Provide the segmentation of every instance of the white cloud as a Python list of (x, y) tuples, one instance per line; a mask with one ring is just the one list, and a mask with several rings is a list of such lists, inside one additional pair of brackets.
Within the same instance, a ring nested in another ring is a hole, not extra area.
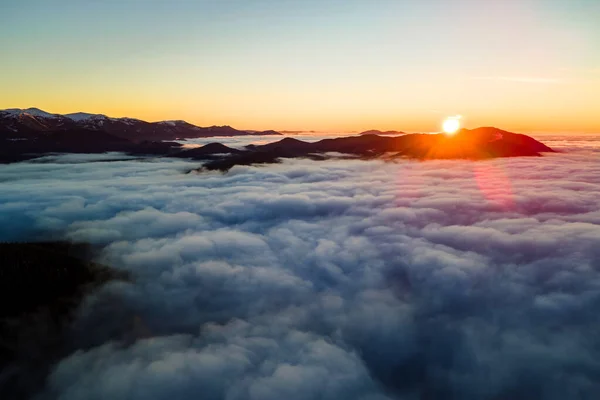
[(184, 161), (125, 161), (68, 165), (57, 163), (0, 165), (0, 222), (12, 229), (2, 230), (2, 240), (49, 236), (70, 238), (105, 245), (99, 261), (131, 272), (133, 281), (110, 284), (86, 299), (75, 319), (71, 333), (73, 349), (83, 349), (62, 360), (53, 371), (45, 395), (61, 399), (141, 398), (274, 399), (346, 398), (367, 399), (462, 398), (593, 398), (600, 390), (597, 381), (600, 341), (594, 333), (600, 321), (597, 311), (600, 301), (600, 166), (594, 153), (579, 151), (536, 158), (501, 159), (482, 162), (446, 161), (385, 163), (377, 161), (340, 160), (321, 162), (293, 160), (266, 167), (236, 167), (227, 173), (185, 174), (197, 164)]

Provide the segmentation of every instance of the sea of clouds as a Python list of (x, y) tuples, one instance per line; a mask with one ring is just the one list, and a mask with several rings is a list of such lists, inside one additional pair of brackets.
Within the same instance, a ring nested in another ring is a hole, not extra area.
[[(221, 143), (233, 148), (242, 149), (248, 145), (262, 145), (274, 142), (282, 139), (283, 136), (263, 135), (251, 136), (212, 137), (190, 138), (192, 139), (176, 140), (175, 142), (179, 143), (185, 148), (193, 148), (200, 147), (203, 145), (216, 142)], [(325, 139), (337, 138), (341, 136), (348, 136), (355, 135), (355, 133), (323, 133), (317, 134), (306, 133), (302, 134), (286, 135), (284, 137), (291, 137), (308, 142), (314, 142)]]
[(54, 366), (40, 399), (224, 399), (287, 400), (302, 399), (597, 399), (600, 393), (600, 165), (594, 146), (578, 148), (577, 143), (555, 138), (568, 152), (536, 158), (519, 158), (477, 162), (460, 161), (396, 162), (345, 160), (322, 161), (289, 160), (273, 166), (238, 166), (226, 173), (187, 173), (200, 164), (184, 160), (128, 159), (117, 155), (49, 157), (37, 161), (0, 166), (0, 240), (67, 239), (101, 246), (98, 262), (131, 272), (132, 282), (112, 282), (84, 300), (68, 335), (76, 351)]

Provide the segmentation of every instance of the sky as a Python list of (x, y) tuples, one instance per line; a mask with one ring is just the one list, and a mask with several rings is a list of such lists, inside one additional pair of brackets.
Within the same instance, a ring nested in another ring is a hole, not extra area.
[(376, 0), (213, 0), (100, 0), (10, 0), (0, 2), (0, 109), (37, 107), (54, 113), (91, 112), (149, 120), (182, 119), (200, 125), (230, 125), (243, 129), (354, 131), (370, 129), (393, 129), (409, 131), (435, 131), (446, 116), (461, 115), (465, 127), (492, 126), (523, 132), (600, 132), (600, 24), (600, 2), (596, 0)]

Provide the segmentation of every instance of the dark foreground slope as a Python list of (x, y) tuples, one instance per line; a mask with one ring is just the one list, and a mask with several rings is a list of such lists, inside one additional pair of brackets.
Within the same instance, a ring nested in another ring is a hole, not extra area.
[(68, 351), (68, 344), (64, 340), (64, 334), (71, 317), (84, 295), (112, 279), (126, 279), (126, 276), (109, 268), (90, 262), (90, 250), (84, 245), (74, 245), (66, 243), (0, 243), (0, 399), (15, 399), (26, 398), (42, 384), (47, 370), (53, 361)]
[(247, 165), (257, 163), (274, 163), (280, 158), (310, 157), (317, 158), (326, 153), (338, 153), (366, 159), (384, 157), (385, 159), (403, 157), (423, 160), (434, 159), (461, 159), (480, 160), (501, 157), (539, 156), (544, 152), (554, 152), (551, 148), (528, 136), (487, 127), (470, 130), (464, 129), (452, 136), (441, 134), (409, 134), (397, 137), (390, 137), (375, 135), (364, 135), (323, 140), (313, 143), (304, 142), (296, 139), (286, 138), (277, 142), (259, 146), (253, 146), (246, 152), (235, 154), (207, 163), (204, 167), (210, 170), (226, 170), (236, 165)]

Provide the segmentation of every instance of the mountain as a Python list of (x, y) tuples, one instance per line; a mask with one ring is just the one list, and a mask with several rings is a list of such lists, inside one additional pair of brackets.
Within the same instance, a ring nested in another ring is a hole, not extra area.
[(398, 158), (407, 158), (423, 160), (440, 159), (459, 159), (480, 160), (501, 157), (540, 156), (544, 152), (554, 152), (554, 150), (531, 137), (490, 127), (483, 127), (471, 130), (463, 129), (452, 136), (444, 134), (407, 134), (395, 137), (372, 135), (373, 134), (321, 140), (313, 143), (305, 142), (292, 138), (288, 138), (269, 144), (249, 147), (247, 152), (235, 154), (207, 163), (204, 168), (211, 170), (227, 170), (236, 165), (277, 162), (279, 158), (287, 158), (304, 157), (322, 159), (329, 153), (339, 153), (366, 159), (381, 158), (389, 159)]
[[(391, 159), (401, 157), (424, 160), (433, 159), (464, 159), (479, 160), (500, 157), (539, 156), (544, 152), (554, 152), (551, 148), (528, 136), (490, 127), (483, 127), (471, 130), (463, 129), (453, 135), (439, 134), (406, 134), (398, 136), (389, 136), (370, 134), (321, 140), (317, 142), (306, 142), (290, 137), (268, 144), (247, 146), (245, 150), (237, 150), (218, 143), (213, 143), (194, 149), (182, 150), (179, 143), (164, 141), (166, 137), (181, 137), (182, 132), (193, 132), (207, 136), (232, 136), (242, 132), (228, 126), (203, 128), (196, 127), (183, 121), (167, 121), (152, 123), (127, 118), (115, 119), (100, 115), (89, 115), (81, 113), (68, 115), (50, 115), (38, 109), (21, 111), (12, 109), (0, 112), (0, 122), (5, 122), (4, 137), (0, 136), (0, 162), (9, 163), (35, 158), (48, 153), (88, 153), (121, 152), (138, 155), (152, 155), (204, 160), (206, 169), (227, 170), (233, 166), (277, 162), (279, 158), (305, 157), (315, 159), (322, 159), (329, 157), (328, 153), (336, 153), (359, 158), (380, 158)], [(123, 130), (122, 125), (132, 126), (133, 131)], [(135, 140), (130, 138), (129, 132), (136, 132)], [(150, 130), (143, 131), (148, 125)]]
[(177, 150), (181, 145), (177, 143), (162, 141), (146, 141), (134, 142), (102, 131), (85, 128), (73, 128), (63, 130), (49, 131), (37, 136), (31, 136), (26, 140), (0, 139), (0, 163), (11, 163), (39, 157), (51, 153), (86, 153), (95, 154), (109, 152), (121, 152), (140, 155), (165, 155)]
[(199, 160), (206, 159), (214, 159), (220, 155), (227, 154), (238, 154), (243, 152), (241, 151), (227, 146), (220, 143), (211, 143), (200, 147), (182, 151), (170, 155), (170, 157), (182, 158), (199, 159)]
[(64, 114), (52, 114), (36, 108), (14, 109), (0, 110), (0, 139), (26, 140), (40, 137), (53, 132), (81, 129), (99, 131), (134, 142), (174, 140), (179, 139), (221, 136), (276, 135), (281, 134), (274, 131), (254, 132), (239, 130), (226, 126), (199, 127), (181, 120), (154, 122), (148, 122), (132, 118), (114, 118), (101, 114), (80, 113)]
[(371, 130), (370, 130), (359, 133), (359, 135), (370, 135), (389, 136), (401, 135), (405, 134), (405, 132), (399, 131), (389, 131)]
[(260, 151), (264, 152), (273, 151), (277, 152), (280, 154), (295, 154), (299, 152), (303, 153), (309, 151), (314, 151), (315, 147), (315, 143), (305, 142), (298, 139), (294, 138), (287, 137), (279, 141), (263, 145), (249, 147), (256, 151)]

